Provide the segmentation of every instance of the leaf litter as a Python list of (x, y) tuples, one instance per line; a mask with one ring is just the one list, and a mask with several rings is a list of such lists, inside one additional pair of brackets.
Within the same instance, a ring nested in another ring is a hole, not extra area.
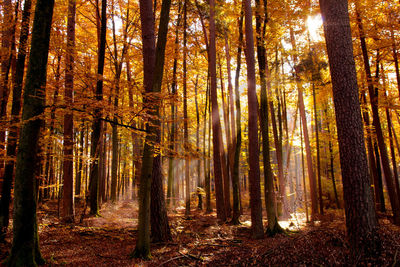
[[(147, 261), (139, 259), (132, 259), (130, 255), (135, 247), (138, 209), (136, 202), (125, 200), (112, 204), (104, 204), (99, 217), (85, 217), (82, 223), (66, 224), (59, 220), (57, 216), (57, 201), (49, 201), (41, 206), (38, 212), (38, 220), (41, 252), (48, 263), (44, 266), (204, 266), (346, 266), (354, 264), (350, 258), (345, 232), (343, 211), (328, 210), (327, 214), (320, 217), (318, 224), (305, 223), (298, 227), (292, 227), (287, 233), (256, 240), (250, 239), (250, 216), (248, 210), (241, 216), (242, 224), (237, 226), (226, 223), (222, 224), (217, 221), (215, 213), (206, 214), (202, 211), (193, 210), (190, 218), (185, 218), (184, 209), (169, 212), (169, 219), (173, 238), (172, 242), (151, 244), (152, 259)], [(382, 239), (382, 252), (379, 258), (373, 258), (357, 264), (368, 266), (400, 266), (400, 228), (392, 224), (386, 216), (380, 216), (380, 228), (379, 232)], [(5, 243), (0, 244), (0, 260), (3, 261), (7, 256), (11, 246), (12, 232), (9, 228)], [(78, 206), (76, 214), (79, 215), (83, 208)]]

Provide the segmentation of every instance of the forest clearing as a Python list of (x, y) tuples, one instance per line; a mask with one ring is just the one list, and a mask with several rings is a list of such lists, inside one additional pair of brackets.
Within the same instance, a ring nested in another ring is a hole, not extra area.
[(400, 266), (400, 147), (398, 139), (400, 132), (400, 1), (343, 0), (0, 0), (0, 259), (3, 266), (196, 266)]

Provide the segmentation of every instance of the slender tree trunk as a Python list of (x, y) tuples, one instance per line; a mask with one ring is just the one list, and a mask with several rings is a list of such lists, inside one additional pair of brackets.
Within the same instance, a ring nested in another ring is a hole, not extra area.
[[(311, 214), (311, 220), (314, 220), (316, 215), (318, 214), (317, 192), (317, 188), (315, 175), (312, 160), (312, 155), (309, 138), (307, 125), (307, 121), (305, 112), (305, 108), (303, 96), (303, 89), (299, 79), (299, 75), (296, 70), (296, 81), (298, 92), (298, 99), (299, 103), (300, 117), (302, 121), (303, 129), (303, 134), (306, 153), (307, 169), (309, 178), (309, 182), (310, 190), (312, 211)], [(291, 42), (292, 46), (295, 51), (297, 50), (293, 30), (294, 29), (290, 28), (290, 34)], [(293, 57), (296, 65), (297, 63), (297, 56), (295, 53)]]
[[(74, 143), (73, 128), (73, 114), (70, 109), (64, 116), (64, 138), (63, 149), (64, 153), (63, 176), (63, 220), (67, 222), (74, 222), (74, 205), (73, 170), (73, 147)], [(65, 81), (65, 88), (64, 99), (67, 106), (71, 107), (73, 103), (74, 66), (75, 40), (75, 24), (76, 4), (76, 0), (69, 0), (68, 5), (67, 39)]]
[(186, 192), (185, 207), (186, 207), (185, 211), (185, 215), (188, 216), (190, 215), (190, 190), (191, 192), (189, 172), (190, 168), (190, 164), (188, 132), (188, 123), (187, 100), (187, 59), (186, 61), (187, 55), (187, 49), (186, 45), (187, 41), (187, 1), (185, 0), (183, 8), (184, 10), (184, 23), (183, 30), (184, 28), (183, 37), (183, 102), (184, 124), (184, 139), (185, 161), (185, 178), (186, 188), (185, 186)]
[[(369, 115), (366, 109), (366, 94), (364, 89), (362, 89), (361, 98), (362, 105), (365, 106), (362, 113), (364, 122), (365, 123), (365, 127), (367, 131), (367, 144), (369, 164), (371, 175), (371, 185), (374, 185), (376, 208), (383, 212), (384, 212), (385, 208), (384, 202), (382, 203), (381, 199), (383, 198), (383, 194), (382, 187), (380, 186), (382, 178), (378, 171), (378, 165), (380, 169), (380, 164), (376, 164), (379, 162), (375, 158), (374, 145), (372, 139), (372, 132), (370, 124)], [(378, 153), (377, 155), (379, 155), (379, 151)]]
[[(230, 196), (230, 173), (229, 154), (226, 153), (223, 140), (221, 134), (221, 140), (220, 140), (222, 155), (222, 170), (223, 176), (224, 198), (224, 203), (226, 211), (226, 217), (230, 217), (231, 213)], [(223, 79), (222, 72), (222, 66), (219, 59), (220, 75), (221, 92), (222, 112), (223, 114), (227, 146), (229, 153), (229, 147), (231, 142), (230, 139), (230, 125), (228, 121), (228, 116), (226, 107), (225, 103), (225, 99)], [(222, 133), (222, 128), (221, 131)]]
[[(150, 95), (145, 95), (144, 104), (148, 106), (152, 104), (153, 110), (148, 111), (154, 118), (146, 126), (147, 134), (144, 147), (142, 159), (142, 167), (140, 180), (139, 203), (139, 211), (138, 234), (136, 245), (133, 255), (134, 257), (145, 258), (151, 257), (150, 248), (150, 198), (154, 204), (161, 203), (155, 201), (157, 196), (151, 195), (151, 187), (152, 179), (157, 181), (155, 185), (162, 185), (161, 161), (159, 165), (154, 158), (160, 155), (154, 155), (154, 145), (160, 138), (160, 129), (161, 123), (159, 119), (159, 110), (160, 100), (159, 96), (161, 89), (163, 74), (165, 49), (167, 38), (169, 15), (171, 0), (163, 0), (162, 4), (158, 34), (157, 46), (155, 46), (154, 20), (151, 0), (140, 0), (140, 11), (142, 30), (143, 54), (144, 80), (144, 85), (146, 93), (151, 95), (152, 101), (149, 100)], [(159, 207), (160, 213), (155, 214), (153, 209), (153, 216), (166, 217), (166, 210)], [(162, 188), (158, 188), (159, 192), (163, 192)], [(162, 225), (163, 229), (169, 228)], [(167, 220), (162, 221), (168, 224)], [(152, 224), (152, 229), (156, 226)], [(153, 239), (157, 239), (153, 234)]]
[(31, 48), (28, 68), (24, 90), (24, 100), (22, 116), (24, 123), (21, 131), (18, 149), (15, 180), (14, 201), (13, 234), (13, 242), (11, 252), (6, 264), (8, 266), (33, 266), (44, 263), (39, 247), (39, 239), (37, 226), (36, 207), (37, 185), (36, 176), (39, 172), (38, 156), (40, 129), (43, 123), (42, 119), (36, 117), (43, 114), (44, 108), (47, 64), (52, 16), (54, 4), (54, 0), (38, 0), (36, 4), (35, 16), (32, 31), (32, 35)]
[(236, 120), (236, 131), (232, 134), (236, 134), (235, 139), (235, 144), (233, 164), (232, 182), (233, 200), (233, 205), (232, 224), (239, 224), (240, 210), (240, 191), (239, 170), (241, 147), (242, 140), (241, 133), (241, 108), (240, 103), (239, 84), (239, 80), (241, 64), (241, 58), (243, 42), (243, 28), (244, 10), (244, 6), (242, 2), (241, 12), (238, 21), (238, 27), (239, 31), (238, 46), (236, 63), (237, 63), (236, 71), (235, 76), (235, 96)]
[[(329, 150), (329, 169), (331, 176), (332, 184), (334, 192), (336, 205), (339, 210), (341, 208), (338, 196), (335, 178), (334, 159), (333, 149), (333, 145), (331, 139), (331, 137), (330, 124), (328, 120), (326, 125), (327, 127), (327, 131), (329, 138), (328, 144)], [(325, 111), (326, 116), (327, 118), (327, 108)]]
[(84, 156), (83, 151), (84, 153), (84, 124), (83, 122), (81, 128), (80, 132), (80, 136), (79, 140), (80, 140), (78, 153), (78, 165), (76, 174), (75, 191), (75, 195), (79, 196), (81, 195), (81, 191), (83, 174), (84, 166), (83, 162)]
[[(363, 28), (359, 11), (356, 11), (358, 28), (359, 29), (361, 46), (364, 62), (364, 66), (366, 74), (371, 106), (373, 117), (373, 125), (375, 129), (379, 150), (381, 155), (382, 165), (388, 191), (393, 214), (394, 222), (396, 225), (400, 225), (400, 212), (399, 199), (396, 192), (395, 185), (393, 180), (393, 176), (390, 169), (390, 165), (386, 145), (384, 139), (383, 133), (380, 120), (378, 106), (378, 94), (374, 93), (374, 88), (373, 79), (371, 73), (367, 49), (365, 39), (365, 34)], [(379, 66), (377, 63), (377, 73)]]
[[(2, 0), (3, 15), (1, 48), (0, 60), (1, 64), (0, 73), (0, 119), (5, 121), (6, 113), (6, 108), (9, 95), (9, 80), (11, 67), (13, 48), (15, 45), (15, 28), (13, 16), (13, 8), (11, 0)], [(4, 145), (6, 138), (5, 129), (0, 129), (0, 154), (3, 158), (4, 156), (5, 149)], [(2, 158), (0, 161), (0, 172), (3, 173), (4, 164), (4, 160)]]
[(255, 64), (254, 53), (254, 44), (252, 22), (252, 9), (250, 0), (245, 0), (245, 22), (246, 44), (246, 51), (247, 75), (248, 97), (248, 103), (249, 109), (248, 113), (249, 119), (248, 117), (249, 153), (249, 163), (250, 201), (251, 208), (252, 234), (253, 238), (263, 238), (262, 210), (260, 184), (259, 152), (258, 135), (258, 105), (256, 91)]
[(198, 194), (199, 201), (198, 202), (198, 210), (202, 210), (203, 209), (202, 204), (202, 195), (200, 189), (201, 188), (203, 187), (201, 181), (201, 170), (200, 149), (200, 115), (199, 111), (197, 95), (198, 93), (198, 76), (196, 76), (196, 80), (194, 88), (195, 90), (195, 97), (196, 117), (197, 126), (196, 133), (196, 150), (198, 159), (197, 162), (197, 179), (196, 183)]
[[(102, 134), (102, 124), (101, 119), (102, 113), (100, 107), (96, 107), (95, 112), (95, 119), (93, 123), (92, 131), (91, 150), (91, 157), (93, 161), (90, 168), (90, 183), (89, 187), (90, 193), (90, 214), (97, 215), (99, 211), (99, 158), (101, 149), (101, 145), (100, 138)], [(96, 100), (100, 103), (103, 99), (103, 77), (105, 54), (106, 37), (107, 21), (106, 12), (107, 4), (107, 0), (102, 0), (100, 34), (99, 42), (98, 59), (97, 71), (96, 96)]]
[(222, 154), (220, 141), (222, 138), (221, 134), (221, 130), (219, 110), (217, 96), (217, 85), (216, 62), (216, 46), (215, 11), (215, 0), (209, 0), (210, 6), (210, 15), (209, 28), (210, 34), (209, 57), (209, 69), (211, 80), (211, 92), (212, 114), (213, 143), (214, 177), (215, 184), (216, 198), (217, 218), (221, 221), (226, 221), (227, 217), (226, 216), (224, 201), (224, 197), (222, 175), (222, 167), (221, 156)]
[(376, 232), (377, 228), (377, 223), (371, 190), (364, 139), (360, 106), (358, 98), (358, 94), (356, 70), (353, 55), (352, 43), (347, 1), (320, 0), (320, 6), (323, 19), (325, 36), (331, 75), (337, 127), (344, 196), (347, 232), (349, 238), (353, 257), (358, 259), (376, 254), (380, 244), (379, 238)]
[(178, 15), (176, 23), (175, 36), (173, 70), (172, 78), (171, 91), (172, 98), (171, 103), (171, 117), (172, 122), (171, 124), (170, 139), (170, 143), (169, 147), (170, 151), (169, 162), (168, 177), (167, 200), (167, 205), (170, 206), (171, 197), (173, 199), (173, 203), (175, 207), (175, 196), (174, 192), (175, 184), (175, 158), (174, 158), (176, 134), (176, 113), (175, 115), (176, 107), (175, 103), (177, 96), (177, 66), (178, 60), (179, 38), (179, 27), (181, 19), (181, 2), (179, 1), (178, 11)]
[(322, 188), (320, 160), (320, 148), (319, 135), (318, 116), (316, 98), (315, 85), (313, 81), (312, 84), (312, 89), (314, 108), (314, 122), (315, 126), (316, 144), (317, 156), (317, 173), (319, 197), (319, 211), (322, 216), (324, 212), (323, 209), (323, 201)]
[(31, 8), (31, 0), (26, 0), (24, 4), (24, 8), (22, 16), (21, 29), (19, 44), (18, 55), (15, 74), (13, 84), (13, 98), (11, 112), (11, 117), (12, 125), (9, 132), (7, 143), (7, 158), (13, 158), (6, 162), (4, 177), (4, 181), (2, 185), (1, 203), (0, 210), (0, 227), (1, 235), (5, 234), (9, 224), (9, 208), (11, 200), (11, 192), (14, 169), (17, 144), (19, 117), (21, 109), (21, 97), (25, 63), (30, 18)]
[(264, 172), (264, 186), (265, 202), (268, 221), (267, 234), (271, 236), (282, 230), (278, 222), (275, 206), (276, 207), (273, 180), (273, 176), (271, 167), (270, 156), (269, 136), (268, 113), (268, 103), (267, 86), (270, 86), (270, 82), (266, 80), (266, 73), (270, 73), (267, 69), (266, 63), (265, 34), (263, 31), (265, 27), (262, 22), (267, 23), (268, 20), (267, 15), (267, 10), (264, 10), (264, 19), (263, 21), (261, 12), (263, 8), (259, 0), (256, 0), (256, 9), (257, 55), (261, 85), (260, 110), (260, 122), (262, 137), (262, 148)]
[[(302, 125), (302, 121), (300, 118), (299, 122), (300, 126), (300, 130), (301, 148), (301, 152), (302, 170), (303, 187), (304, 201), (304, 205), (306, 216), (306, 221), (309, 222), (308, 204), (307, 195), (306, 184), (305, 173), (304, 154), (303, 136)], [(300, 114), (299, 116), (301, 116)]]

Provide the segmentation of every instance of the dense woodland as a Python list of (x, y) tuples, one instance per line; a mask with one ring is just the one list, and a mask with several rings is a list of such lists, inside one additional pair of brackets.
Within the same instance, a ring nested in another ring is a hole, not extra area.
[[(0, 95), (0, 257), (6, 266), (73, 265), (127, 266), (132, 264), (177, 265), (355, 265), (367, 263), (396, 266), (400, 260), (400, 187), (399, 183), (400, 85), (399, 53), (400, 39), (400, 1), (294, 0), (208, 0), (88, 0), (1, 0)], [(100, 243), (107, 247), (118, 246), (111, 256), (101, 256), (98, 251), (85, 263), (72, 260), (75, 256), (66, 256), (58, 262), (54, 252), (93, 237), (104, 239), (87, 242), (94, 249)], [(95, 227), (97, 222), (120, 219), (112, 228)], [(332, 259), (322, 255), (333, 246)], [(208, 252), (200, 250), (199, 246), (209, 246)]]

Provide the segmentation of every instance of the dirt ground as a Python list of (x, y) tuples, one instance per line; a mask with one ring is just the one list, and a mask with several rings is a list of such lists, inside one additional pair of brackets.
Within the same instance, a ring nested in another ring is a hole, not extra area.
[[(179, 208), (174, 212), (170, 212), (169, 218), (174, 241), (166, 243), (151, 244), (152, 259), (147, 261), (129, 257), (135, 245), (138, 206), (132, 201), (120, 201), (114, 205), (108, 204), (103, 205), (101, 212), (101, 217), (86, 217), (82, 223), (64, 224), (57, 217), (57, 203), (49, 201), (41, 205), (38, 215), (41, 252), (47, 262), (46, 266), (191, 266), (199, 265), (216, 266), (347, 266), (351, 264), (348, 248), (345, 235), (343, 212), (329, 211), (314, 225), (304, 223), (301, 218), (295, 218), (291, 221), (282, 222), (283, 226), (289, 229), (288, 233), (257, 240), (250, 239), (250, 217), (247, 213), (241, 217), (242, 224), (238, 226), (228, 224), (218, 224), (215, 213), (206, 215), (201, 211), (193, 210), (191, 218), (184, 217), (184, 208)], [(382, 252), (380, 257), (372, 259), (370, 266), (400, 266), (400, 228), (393, 225), (381, 215), (380, 224), (381, 228), (380, 233), (382, 240)], [(6, 259), (11, 245), (11, 229), (7, 235), (6, 244), (0, 244), (0, 260)], [(82, 209), (77, 209), (77, 221), (82, 213)]]

